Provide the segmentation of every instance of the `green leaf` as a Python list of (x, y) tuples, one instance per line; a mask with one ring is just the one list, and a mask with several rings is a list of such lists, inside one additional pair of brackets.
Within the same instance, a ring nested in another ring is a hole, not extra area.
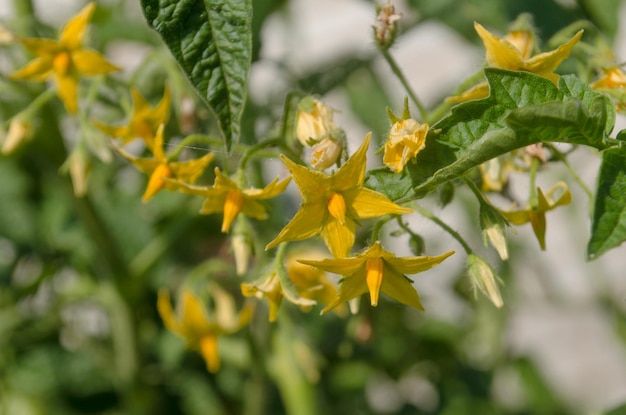
[(240, 121), (244, 106), (247, 88), (247, 77), (251, 62), (251, 29), (252, 9), (251, 0), (140, 0), (147, 21), (161, 36), (193, 85), (216, 115), (220, 129), (224, 136), (227, 151), (238, 141), (240, 130)]
[(484, 73), (490, 88), (489, 97), (460, 104), (453, 108), (451, 114), (431, 127), (425, 149), (417, 155), (414, 164), (408, 164), (403, 173), (399, 175), (384, 168), (370, 172), (366, 182), (368, 186), (385, 194), (393, 200), (401, 202), (423, 197), (443, 183), (461, 176), (471, 169), (486, 161), (516, 149), (540, 142), (562, 142), (585, 145), (600, 149), (615, 145), (615, 140), (606, 141), (615, 121), (615, 108), (606, 96), (591, 89), (588, 85), (571, 75), (560, 77), (558, 89), (550, 80), (530, 73), (488, 68)]
[(598, 188), (596, 196), (591, 235), (588, 245), (587, 254), (589, 259), (594, 259), (609, 250), (618, 246), (626, 240), (626, 146), (622, 146), (607, 150), (603, 154), (603, 159), (598, 180)]

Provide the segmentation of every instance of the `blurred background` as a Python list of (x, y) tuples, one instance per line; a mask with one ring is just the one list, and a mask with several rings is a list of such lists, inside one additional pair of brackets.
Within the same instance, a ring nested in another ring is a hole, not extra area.
[[(220, 338), (223, 366), (217, 374), (209, 374), (198, 354), (185, 351), (184, 342), (165, 330), (156, 311), (156, 291), (162, 287), (176, 287), (198, 264), (215, 255), (228, 256), (228, 245), (219, 230), (219, 217), (197, 215), (201, 201), (174, 193), (162, 193), (146, 205), (139, 200), (146, 179), (119, 157), (92, 161), (88, 196), (75, 199), (67, 177), (58, 173), (65, 155), (41, 151), (52, 134), (66, 143), (77, 130), (70, 121), (50, 127), (56, 113), (49, 108), (35, 128), (32, 141), (12, 157), (0, 157), (0, 414), (276, 414), (289, 413), (284, 384), (276, 380), (284, 364), (314, 404), (309, 413), (392, 414), (626, 414), (626, 364), (626, 284), (623, 246), (590, 263), (584, 259), (590, 226), (590, 201), (564, 168), (554, 165), (539, 174), (537, 184), (545, 189), (560, 179), (569, 183), (575, 203), (548, 213), (547, 251), (541, 251), (528, 224), (507, 235), (511, 259), (503, 263), (481, 243), (477, 203), (468, 190), (459, 188), (452, 203), (443, 209), (440, 216), (496, 265), (503, 282), (504, 308), (497, 309), (483, 296), (474, 297), (465, 272), (465, 256), (457, 254), (433, 270), (414, 278), (427, 312), (420, 312), (386, 301), (374, 310), (366, 305), (354, 317), (318, 316), (319, 307), (305, 315), (288, 303), (282, 305), (283, 320), (270, 327), (264, 315), (254, 320), (249, 330)], [(285, 96), (291, 89), (317, 95), (337, 111), (334, 121), (347, 132), (352, 152), (369, 130), (381, 145), (390, 126), (384, 108), (400, 113), (405, 92), (377, 52), (371, 37), (376, 3), (362, 0), (254, 0), (254, 52), (248, 105), (244, 115), (244, 135), (250, 142), (266, 135), (281, 117)], [(544, 40), (578, 19), (588, 19), (614, 43), (618, 63), (626, 60), (626, 6), (621, 0), (441, 0), (411, 0), (393, 3), (401, 14), (399, 38), (391, 51), (425, 105), (432, 108), (484, 63), (484, 49), (473, 29), (474, 20), (500, 35), (521, 12), (532, 13), (540, 38)], [(145, 23), (138, 1), (98, 1), (89, 43), (125, 70), (123, 74), (155, 103), (171, 73), (154, 63), (153, 53), (169, 53)], [(0, 51), (0, 121), (9, 120), (35, 95), (35, 90), (11, 84), (6, 78), (25, 58), (5, 44)], [(86, 3), (81, 1), (34, 0), (38, 31), (50, 36)], [(428, 220), (412, 214), (410, 226), (424, 238), (427, 255), (459, 248), (454, 240)], [(592, 151), (581, 147), (569, 159), (585, 183), (594, 190), (600, 158)], [(16, 18), (16, 1), (0, 1), (0, 23), (17, 32), (35, 23)], [(411, 255), (406, 235), (387, 241), (398, 256)], [(528, 178), (521, 175), (512, 177), (515, 194), (527, 195)], [(250, 346), (250, 338), (262, 338), (267, 347), (264, 362)], [(270, 163), (268, 176), (286, 174), (278, 162)], [(209, 117), (197, 106), (197, 123)], [(436, 195), (423, 203), (437, 210)], [(626, 128), (626, 121), (619, 117), (615, 131)], [(179, 124), (184, 110), (174, 107)], [(236, 291), (237, 281), (223, 283)], [(220, 278), (219, 270), (207, 278)]]

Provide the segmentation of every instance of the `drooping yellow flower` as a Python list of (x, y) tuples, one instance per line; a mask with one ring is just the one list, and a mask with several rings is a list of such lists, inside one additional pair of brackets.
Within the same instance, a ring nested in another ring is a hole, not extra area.
[[(269, 305), (269, 321), (273, 323), (277, 319), (279, 308), (283, 298), (296, 305), (303, 311), (308, 311), (317, 303), (329, 304), (334, 298), (336, 289), (324, 271), (301, 263), (295, 258), (319, 259), (324, 257), (321, 252), (314, 250), (290, 254), (286, 259), (284, 268), (280, 270), (281, 264), (276, 267), (256, 281), (249, 283), (241, 283), (242, 294), (247, 297), (267, 298)], [(346, 313), (344, 308), (340, 312)]]
[(475, 290), (477, 289), (490, 299), (495, 306), (499, 308), (503, 306), (503, 300), (498, 285), (498, 278), (492, 267), (482, 258), (472, 253), (470, 253), (467, 258), (467, 264), (470, 280)]
[(327, 307), (323, 309), (322, 313), (329, 311), (340, 304), (351, 300), (369, 291), (371, 306), (377, 306), (380, 291), (392, 298), (404, 304), (423, 310), (419, 295), (409, 279), (403, 274), (413, 274), (425, 271), (437, 265), (454, 253), (454, 250), (438, 256), (397, 257), (392, 253), (384, 250), (380, 242), (376, 241), (373, 245), (363, 252), (352, 258), (339, 258), (314, 261), (310, 260), (300, 260), (301, 263), (313, 266), (325, 271), (343, 275), (337, 296)]
[(97, 3), (92, 2), (70, 20), (60, 32), (59, 40), (31, 38), (19, 38), (20, 42), (37, 57), (22, 68), (11, 74), (12, 79), (27, 79), (37, 81), (42, 81), (52, 78), (57, 88), (59, 95), (69, 113), (76, 113), (78, 108), (77, 95), (78, 83), (80, 76), (89, 76), (105, 74), (120, 69), (110, 63), (99, 53), (94, 50), (84, 48), (82, 44), (86, 29)]
[(167, 124), (170, 114), (170, 101), (171, 101), (169, 89), (166, 87), (162, 98), (158, 104), (153, 108), (137, 89), (132, 88), (131, 93), (133, 104), (133, 110), (128, 124), (121, 126), (109, 126), (96, 122), (96, 125), (104, 132), (112, 137), (121, 139), (124, 144), (128, 143), (138, 137), (142, 138), (148, 148), (152, 148), (157, 129), (162, 124)]
[[(572, 49), (582, 36), (583, 30), (579, 31), (569, 40), (552, 51), (541, 53), (531, 57), (534, 41), (530, 33), (511, 32), (507, 38), (500, 38), (494, 35), (476, 21), (474, 26), (486, 49), (486, 60), (488, 66), (516, 71), (524, 71), (531, 72), (549, 79), (556, 85), (559, 77), (554, 71), (569, 55)], [(460, 95), (448, 98), (448, 102), (460, 102), (487, 97), (489, 93), (488, 84), (484, 82), (477, 85)]]
[(215, 306), (213, 313), (209, 314), (198, 297), (188, 289), (182, 289), (177, 308), (177, 316), (174, 312), (171, 303), (169, 292), (165, 289), (159, 290), (157, 306), (159, 314), (167, 328), (185, 340), (189, 348), (199, 350), (206, 363), (209, 372), (214, 373), (218, 371), (220, 366), (218, 347), (218, 336), (235, 333), (250, 322), (252, 311), (250, 305), (246, 305), (237, 316), (233, 299), (226, 291), (213, 284), (210, 289)]
[(274, 240), (267, 245), (266, 249), (272, 248), (282, 242), (307, 239), (319, 234), (335, 258), (347, 256), (355, 241), (355, 228), (358, 220), (372, 218), (390, 214), (407, 214), (413, 210), (395, 204), (381, 194), (363, 186), (366, 164), (366, 156), (371, 134), (368, 134), (360, 148), (335, 172), (331, 175), (296, 164), (281, 154), (281, 159), (290, 171), (303, 199), (300, 209)]
[[(556, 208), (556, 207), (566, 205), (570, 203), (572, 199), (566, 183), (562, 182), (558, 182), (549, 189), (545, 195), (540, 188), (537, 188), (537, 202), (536, 206), (529, 206), (525, 209), (509, 211), (501, 211), (502, 215), (513, 224), (520, 225), (530, 222), (542, 250), (545, 250), (546, 219), (545, 213)], [(558, 193), (558, 198), (555, 197)]]
[(3, 142), (1, 151), (4, 155), (8, 155), (12, 153), (25, 141), (30, 137), (32, 128), (30, 119), (21, 114), (16, 114), (11, 120), (9, 126), (9, 130)]
[(291, 178), (280, 181), (276, 179), (262, 189), (251, 188), (243, 189), (234, 181), (226, 176), (216, 166), (215, 171), (216, 178), (213, 187), (194, 186), (187, 184), (184, 179), (167, 181), (183, 193), (200, 196), (206, 198), (200, 212), (202, 214), (223, 213), (222, 232), (228, 233), (233, 222), (240, 213), (246, 216), (260, 220), (267, 219), (267, 208), (259, 201), (275, 197), (285, 190)]
[(412, 118), (404, 119), (394, 122), (390, 130), (384, 149), (383, 163), (396, 173), (400, 173), (409, 160), (415, 157), (425, 146), (429, 127), (428, 124), (421, 124)]
[(152, 149), (154, 158), (139, 158), (131, 155), (120, 148), (115, 148), (119, 153), (133, 164), (139, 170), (150, 176), (144, 195), (143, 194), (142, 199), (145, 203), (159, 191), (165, 187), (169, 189), (173, 189), (177, 187), (170, 181), (164, 179), (176, 179), (188, 183), (194, 183), (200, 176), (214, 157), (214, 153), (208, 153), (201, 158), (180, 162), (169, 161), (163, 149), (163, 132), (164, 126), (162, 123), (158, 128), (154, 142), (154, 146)]

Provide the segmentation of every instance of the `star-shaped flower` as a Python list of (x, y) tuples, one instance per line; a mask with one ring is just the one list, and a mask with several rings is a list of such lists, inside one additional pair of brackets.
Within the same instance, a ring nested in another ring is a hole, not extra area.
[(366, 164), (366, 156), (371, 134), (368, 134), (360, 148), (333, 174), (328, 174), (299, 165), (281, 154), (281, 159), (290, 171), (303, 199), (300, 209), (287, 225), (283, 228), (276, 238), (267, 245), (266, 249), (272, 248), (282, 242), (307, 239), (319, 234), (335, 258), (347, 256), (355, 241), (355, 228), (358, 220), (377, 217), (389, 214), (407, 214), (413, 210), (395, 204), (383, 195), (363, 186)]
[(214, 284), (211, 288), (212, 297), (215, 305), (214, 313), (208, 314), (200, 299), (189, 289), (182, 289), (176, 315), (172, 307), (169, 293), (166, 289), (159, 290), (157, 306), (159, 314), (167, 328), (185, 340), (189, 348), (199, 350), (205, 361), (209, 372), (214, 373), (219, 370), (220, 364), (218, 349), (218, 336), (235, 333), (250, 322), (252, 311), (249, 305), (244, 306), (238, 315), (235, 311), (235, 305), (232, 297), (226, 292)]
[(214, 153), (208, 153), (201, 158), (180, 162), (170, 161), (163, 150), (163, 132), (164, 126), (162, 123), (158, 128), (154, 141), (153, 154), (154, 158), (139, 158), (131, 155), (120, 148), (115, 148), (119, 153), (128, 160), (139, 170), (150, 176), (144, 195), (143, 194), (142, 199), (145, 203), (163, 188), (174, 189), (177, 187), (170, 181), (163, 180), (166, 179), (176, 179), (188, 183), (193, 183), (197, 180), (214, 157)]
[(158, 104), (153, 108), (137, 89), (132, 88), (131, 93), (133, 104), (133, 110), (128, 124), (121, 126), (110, 126), (97, 122), (96, 125), (104, 132), (112, 137), (121, 139), (124, 145), (138, 137), (143, 139), (148, 148), (152, 148), (157, 130), (160, 124), (167, 124), (169, 119), (171, 99), (169, 89), (166, 87), (162, 98)]
[[(562, 182), (558, 182), (549, 189), (545, 195), (540, 188), (537, 188), (537, 201), (536, 206), (529, 206), (524, 209), (511, 211), (507, 212), (503, 211), (500, 212), (507, 220), (516, 225), (521, 225), (530, 222), (542, 250), (545, 250), (546, 217), (545, 216), (546, 212), (554, 209), (559, 206), (570, 204), (572, 198), (566, 183)], [(554, 197), (560, 192), (558, 198)]]
[(340, 304), (357, 297), (369, 291), (372, 306), (377, 306), (380, 291), (402, 303), (423, 310), (419, 295), (409, 279), (403, 274), (413, 274), (425, 271), (437, 265), (454, 253), (454, 250), (438, 256), (397, 257), (392, 253), (384, 250), (380, 242), (376, 241), (373, 245), (363, 252), (352, 258), (338, 258), (315, 261), (307, 260), (300, 260), (299, 262), (316, 267), (327, 272), (339, 274), (345, 277), (341, 280), (339, 290), (335, 300), (322, 310), (322, 314), (329, 311)]
[(267, 219), (267, 207), (259, 201), (269, 199), (281, 194), (288, 185), (290, 178), (280, 181), (276, 179), (262, 189), (251, 188), (243, 189), (233, 180), (222, 174), (219, 168), (215, 168), (215, 181), (212, 187), (195, 186), (185, 183), (185, 179), (177, 180), (168, 180), (168, 182), (182, 192), (188, 194), (206, 197), (200, 212), (202, 214), (224, 213), (221, 232), (228, 233), (233, 222), (240, 213), (246, 216), (261, 220)]
[[(477, 22), (473, 26), (483, 42), (486, 52), (487, 66), (517, 71), (524, 71), (531, 72), (549, 79), (556, 85), (559, 77), (554, 71), (569, 55), (572, 49), (582, 36), (583, 29), (576, 33), (570, 40), (551, 51), (538, 54), (530, 57), (533, 47), (533, 38), (527, 34), (513, 32), (506, 38), (500, 38), (494, 35)], [(448, 102), (459, 102), (486, 97), (489, 93), (488, 83), (482, 82), (460, 95), (448, 98)]]
[(120, 69), (110, 63), (99, 53), (94, 50), (84, 48), (82, 44), (86, 29), (97, 3), (91, 2), (85, 8), (70, 20), (60, 32), (59, 40), (31, 38), (19, 38), (20, 42), (37, 57), (22, 68), (11, 74), (12, 79), (27, 79), (37, 81), (44, 81), (50, 77), (56, 85), (59, 95), (69, 113), (76, 113), (78, 108), (77, 95), (78, 83), (80, 76), (90, 76), (104, 74)]

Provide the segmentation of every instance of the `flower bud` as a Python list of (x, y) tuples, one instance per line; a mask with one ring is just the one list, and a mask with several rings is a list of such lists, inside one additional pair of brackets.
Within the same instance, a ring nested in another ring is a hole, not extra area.
[(296, 120), (296, 136), (303, 146), (309, 146), (311, 142), (316, 142), (326, 137), (335, 129), (333, 121), (333, 110), (323, 103), (310, 97), (306, 97), (299, 102)]
[(480, 224), (482, 229), (483, 239), (486, 246), (489, 241), (496, 250), (502, 260), (508, 260), (508, 253), (505, 236), (505, 228), (509, 225), (507, 221), (495, 208), (485, 201), (481, 201), (480, 206)]
[(2, 153), (9, 156), (21, 143), (30, 138), (31, 126), (29, 119), (21, 114), (18, 114), (13, 117), (9, 125), (9, 130), (2, 146)]
[(474, 254), (469, 254), (467, 259), (468, 273), (474, 289), (478, 289), (491, 300), (494, 305), (499, 308), (504, 304), (497, 284), (497, 277), (494, 270), (492, 268), (484, 259)]
[(313, 167), (320, 170), (323, 170), (335, 164), (341, 153), (342, 149), (342, 144), (329, 137), (327, 137), (311, 147), (311, 155), (310, 162)]
[(395, 7), (389, 3), (377, 9), (376, 23), (374, 27), (374, 36), (376, 44), (382, 49), (386, 50), (394, 43), (397, 31), (397, 26), (396, 22), (401, 18), (401, 15), (395, 13)]

